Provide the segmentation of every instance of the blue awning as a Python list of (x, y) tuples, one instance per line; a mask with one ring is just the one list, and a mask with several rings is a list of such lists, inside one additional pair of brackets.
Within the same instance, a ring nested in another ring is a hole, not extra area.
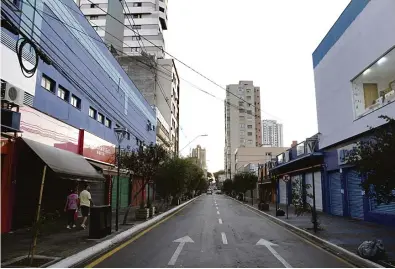
[(281, 169), (287, 169), (285, 168), (290, 167), (294, 168), (299, 165), (300, 162), (301, 167), (306, 166), (305, 164), (310, 161), (310, 162), (313, 161), (313, 163), (315, 159), (323, 159), (320, 157), (323, 157), (323, 153), (321, 152), (314, 152), (309, 154), (308, 154), (296, 159), (290, 161), (279, 165), (270, 169), (270, 171), (273, 171)]

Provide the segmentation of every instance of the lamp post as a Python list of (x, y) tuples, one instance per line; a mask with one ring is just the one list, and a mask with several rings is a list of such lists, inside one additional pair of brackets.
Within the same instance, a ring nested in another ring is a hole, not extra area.
[(121, 127), (116, 127), (118, 128), (114, 128), (114, 130), (118, 143), (118, 149), (117, 174), (117, 187), (116, 194), (117, 192), (116, 201), (116, 231), (118, 231), (118, 227), (119, 221), (118, 222), (119, 216), (119, 203), (120, 197), (119, 199), (120, 185), (120, 167), (121, 147), (121, 143), (125, 137), (127, 133), (127, 131), (126, 129)]
[(201, 137), (205, 137), (209, 135), (207, 134), (202, 134), (197, 136), (192, 140), (184, 147), (179, 151), (179, 153), (180, 155), (182, 151), (194, 141), (198, 138)]

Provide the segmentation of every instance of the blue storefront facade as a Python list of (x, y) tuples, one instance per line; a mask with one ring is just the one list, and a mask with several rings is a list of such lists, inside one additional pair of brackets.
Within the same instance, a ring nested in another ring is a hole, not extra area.
[(352, 0), (345, 9), (313, 53), (312, 57), (314, 72), (315, 87), (319, 140), (319, 150), (323, 155), (325, 172), (323, 185), (325, 196), (326, 205), (325, 209), (327, 213), (343, 217), (395, 226), (395, 203), (377, 205), (376, 201), (368, 198), (361, 187), (361, 183), (365, 178), (345, 160), (348, 154), (361, 140), (370, 139), (370, 128), (384, 128), (386, 121), (378, 117), (383, 114), (395, 119), (395, 34), (394, 1)]

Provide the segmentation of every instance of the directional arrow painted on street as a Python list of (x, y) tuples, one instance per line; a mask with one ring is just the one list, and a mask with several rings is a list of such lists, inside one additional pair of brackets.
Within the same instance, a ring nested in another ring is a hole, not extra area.
[(194, 243), (194, 242), (189, 236), (185, 236), (183, 237), (173, 241), (174, 242), (179, 243), (179, 244), (176, 250), (170, 260), (168, 264), (169, 265), (175, 265), (176, 261), (177, 261), (178, 257), (182, 250), (186, 242), (187, 243)]
[(285, 261), (272, 247), (274, 246), (278, 246), (277, 244), (271, 243), (271, 242), (264, 239), (260, 239), (256, 244), (257, 245), (261, 245), (266, 247), (286, 268), (292, 268), (292, 266)]

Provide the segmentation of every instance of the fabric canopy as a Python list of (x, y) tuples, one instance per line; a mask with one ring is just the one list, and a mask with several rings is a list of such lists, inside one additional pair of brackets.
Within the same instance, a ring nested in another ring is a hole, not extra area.
[(37, 142), (29, 139), (23, 138), (22, 140), (27, 144), (50, 169), (61, 177), (74, 180), (85, 181), (105, 181), (104, 177), (99, 173), (96, 170), (83, 156), (64, 150), (60, 149)]

